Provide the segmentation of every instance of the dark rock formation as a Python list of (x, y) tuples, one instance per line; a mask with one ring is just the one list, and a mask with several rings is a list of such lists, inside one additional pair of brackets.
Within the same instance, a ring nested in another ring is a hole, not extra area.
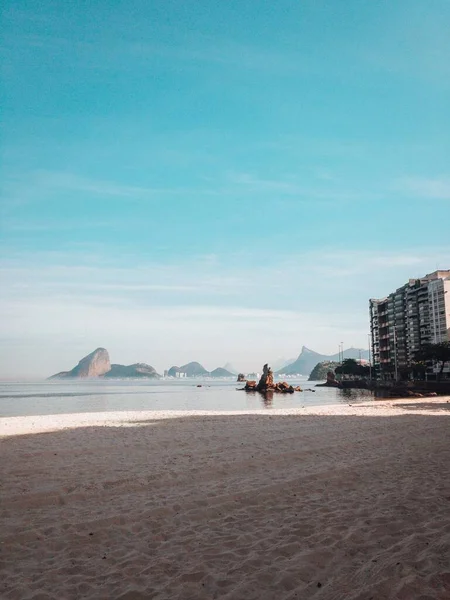
[(274, 384), (273, 377), (273, 373), (270, 367), (266, 363), (263, 368), (263, 372), (257, 387), (257, 391), (266, 391), (273, 388)]
[(327, 374), (327, 378), (325, 383), (321, 384), (317, 384), (316, 387), (342, 387), (341, 385), (336, 379), (335, 373), (333, 371), (329, 371)]
[(118, 364), (112, 364), (109, 372), (105, 373), (103, 377), (108, 378), (142, 378), (159, 379), (160, 376), (153, 367), (144, 363), (137, 363), (135, 364), (126, 366)]
[(61, 372), (49, 378), (49, 379), (72, 378), (83, 378), (98, 377), (103, 375), (111, 370), (109, 355), (106, 349), (102, 348), (97, 348), (96, 350), (79, 361), (78, 365), (68, 372)]
[(247, 381), (246, 378), (245, 374), (241, 373), (238, 375), (237, 382), (245, 382)]
[(255, 381), (247, 381), (245, 388), (242, 388), (246, 391), (256, 391), (263, 394), (284, 393), (294, 393), (294, 391), (301, 391), (301, 387), (294, 388), (286, 382), (274, 383), (272, 370), (266, 363), (263, 368), (263, 373), (258, 383)]

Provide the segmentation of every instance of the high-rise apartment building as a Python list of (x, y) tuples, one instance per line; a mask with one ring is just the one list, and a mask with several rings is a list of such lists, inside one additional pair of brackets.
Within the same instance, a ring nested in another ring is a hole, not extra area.
[(419, 279), (413, 279), (383, 299), (370, 299), (370, 317), (373, 363), (378, 377), (384, 379), (398, 379), (402, 371), (409, 368), (413, 363), (415, 354), (424, 344), (450, 341), (450, 270), (444, 271), (436, 271)]

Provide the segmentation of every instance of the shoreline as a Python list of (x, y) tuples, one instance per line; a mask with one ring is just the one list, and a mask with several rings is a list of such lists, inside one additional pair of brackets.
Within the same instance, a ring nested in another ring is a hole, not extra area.
[(302, 408), (270, 409), (230, 411), (191, 410), (116, 411), (98, 412), (59, 413), (51, 415), (37, 415), (6, 417), (0, 417), (0, 439), (15, 436), (21, 436), (53, 432), (86, 427), (127, 427), (138, 426), (140, 422), (150, 419), (157, 421), (195, 417), (233, 417), (238, 416), (242, 417), (256, 415), (269, 417), (274, 416), (290, 416), (294, 417), (313, 416), (380, 416), (381, 409), (388, 410), (387, 415), (398, 415), (405, 414), (405, 406), (415, 404), (413, 414), (437, 415), (433, 406), (439, 407), (439, 412), (444, 412), (448, 409), (443, 404), (447, 404), (450, 412), (450, 396), (442, 396), (426, 398), (381, 398), (363, 402), (325, 404), (306, 406)]

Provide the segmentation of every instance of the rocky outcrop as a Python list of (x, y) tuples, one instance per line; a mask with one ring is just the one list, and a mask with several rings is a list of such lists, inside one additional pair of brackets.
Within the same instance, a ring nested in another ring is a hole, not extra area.
[(239, 373), (237, 380), (237, 382), (245, 382), (247, 381), (246, 378), (245, 374), (241, 373)]
[(161, 377), (152, 366), (144, 363), (136, 363), (128, 366), (117, 364), (112, 364), (109, 372), (105, 373), (103, 377), (108, 378), (141, 378), (158, 379)]
[(51, 379), (72, 378), (89, 378), (102, 376), (111, 370), (110, 358), (107, 350), (103, 348), (97, 348), (96, 350), (79, 361), (78, 365), (68, 372), (61, 372), (49, 378)]
[(341, 385), (336, 379), (335, 373), (333, 371), (329, 371), (327, 374), (327, 378), (325, 383), (321, 384), (317, 384), (316, 387), (342, 387)]
[(287, 393), (291, 394), (297, 391), (302, 391), (300, 387), (295, 388), (286, 382), (274, 383), (273, 372), (271, 368), (266, 363), (263, 368), (263, 373), (258, 383), (255, 381), (247, 381), (246, 385), (243, 389), (246, 391), (259, 392), (263, 394), (272, 393)]

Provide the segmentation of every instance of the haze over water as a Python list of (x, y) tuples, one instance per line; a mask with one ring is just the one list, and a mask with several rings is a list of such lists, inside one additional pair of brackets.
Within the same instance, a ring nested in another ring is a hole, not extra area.
[(0, 383), (0, 417), (120, 411), (176, 410), (241, 411), (268, 409), (297, 408), (304, 406), (344, 403), (371, 399), (372, 395), (365, 390), (337, 390), (333, 388), (314, 388), (316, 382), (308, 382), (304, 379), (300, 379), (295, 382), (306, 390), (310, 388), (316, 390), (292, 394), (274, 394), (272, 401), (257, 393), (246, 393), (239, 390), (243, 385), (232, 381), (195, 380), (181, 381), (116, 381), (112, 382), (94, 381), (19, 383)]

